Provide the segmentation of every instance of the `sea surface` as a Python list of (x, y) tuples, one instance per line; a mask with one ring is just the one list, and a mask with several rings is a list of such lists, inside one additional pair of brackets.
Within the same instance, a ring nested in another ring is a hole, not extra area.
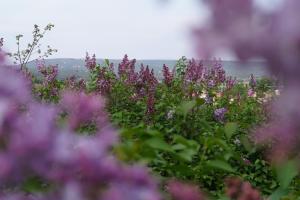
[[(224, 68), (228, 76), (236, 77), (237, 79), (244, 80), (248, 79), (251, 74), (257, 77), (261, 77), (268, 76), (266, 69), (266, 63), (261, 61), (249, 61), (245, 62), (237, 61), (221, 61)], [(45, 59), (46, 65), (58, 65), (59, 69), (59, 78), (62, 79), (73, 75), (87, 79), (88, 77), (88, 71), (85, 67), (84, 59), (67, 59), (61, 58), (63, 59)], [(138, 70), (143, 62), (146, 67), (148, 65), (149, 67), (154, 69), (156, 76), (161, 77), (161, 72), (163, 64), (166, 64), (171, 70), (176, 64), (177, 60), (137, 60), (136, 66), (136, 70)], [(31, 61), (28, 65), (30, 69), (34, 74), (38, 75), (35, 61)], [(113, 64), (114, 62), (115, 70), (117, 70), (119, 64), (122, 60), (110, 60)], [(211, 66), (212, 61), (205, 61), (204, 64), (206, 66)], [(97, 59), (97, 63), (102, 64), (104, 63), (104, 59)]]

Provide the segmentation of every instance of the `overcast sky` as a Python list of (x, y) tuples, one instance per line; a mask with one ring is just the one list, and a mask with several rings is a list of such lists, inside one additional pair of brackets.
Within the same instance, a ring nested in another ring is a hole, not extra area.
[[(139, 59), (177, 59), (184, 55), (188, 57), (195, 57), (193, 42), (191, 39), (191, 28), (206, 20), (207, 12), (203, 6), (199, 6), (199, 0), (170, 0), (169, 3), (161, 3), (167, 0), (1, 0), (0, 25), (0, 37), (4, 37), (6, 42), (5, 45), (8, 50), (12, 51), (16, 48), (15, 41), (15, 36), (19, 34), (23, 34), (25, 43), (30, 40), (33, 24), (44, 26), (49, 23), (55, 24), (55, 28), (48, 34), (43, 42), (44, 45), (49, 44), (60, 51), (52, 57), (69, 58), (81, 58), (85, 56), (85, 52), (96, 53), (98, 58), (121, 58), (126, 53), (131, 57)], [(270, 7), (280, 0), (255, 0), (261, 2), (266, 8)]]
[(55, 28), (46, 37), (42, 44), (46, 45), (49, 44), (60, 51), (52, 57), (57, 57), (80, 58), (84, 56), (86, 51), (96, 54), (98, 58), (121, 58), (126, 52), (131, 57), (142, 59), (176, 59), (184, 55), (189, 57), (194, 56), (191, 38), (191, 28), (198, 23), (200, 18), (204, 15), (204, 10), (201, 10), (196, 0), (173, 0), (166, 4), (158, 0), (8, 0), (1, 2), (0, 25), (0, 37), (4, 37), (6, 42), (6, 48), (10, 50), (15, 49), (15, 36), (20, 33), (24, 35), (24, 43), (30, 39), (33, 24), (44, 25), (51, 22), (55, 24)]

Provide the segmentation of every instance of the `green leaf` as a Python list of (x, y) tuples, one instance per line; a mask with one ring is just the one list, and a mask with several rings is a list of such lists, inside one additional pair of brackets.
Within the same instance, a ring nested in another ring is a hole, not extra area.
[(179, 110), (185, 117), (189, 111), (196, 105), (196, 101), (186, 101), (184, 102), (180, 105)]
[(241, 138), (241, 142), (244, 147), (249, 153), (254, 151), (255, 150), (253, 146), (249, 140), (247, 136), (242, 136)]
[(296, 165), (295, 161), (289, 161), (277, 167), (276, 171), (277, 173), (277, 177), (280, 184), (280, 187), (285, 189), (289, 186), (292, 181), (294, 177), (298, 175), (297, 165)]
[(105, 59), (104, 62), (107, 68), (108, 66), (109, 68), (110, 63), (109, 59)]
[(34, 192), (40, 192), (46, 189), (42, 181), (37, 177), (32, 177), (28, 179), (23, 183), (23, 189), (24, 191), (33, 193)]
[(183, 150), (187, 148), (185, 145), (181, 144), (176, 144), (172, 146), (172, 149), (176, 151), (179, 150)]
[(200, 106), (204, 104), (205, 104), (205, 99), (199, 98), (197, 98), (196, 101), (197, 105)]
[(172, 151), (172, 147), (168, 144), (161, 138), (155, 137), (157, 138), (152, 138), (145, 141), (145, 145), (146, 143), (149, 147), (159, 150), (166, 151), (170, 151), (170, 152)]
[(207, 164), (208, 166), (213, 168), (218, 169), (229, 172), (235, 172), (235, 171), (227, 162), (220, 160), (210, 160), (212, 161), (208, 161)]
[(192, 149), (187, 149), (185, 150), (184, 150), (179, 153), (178, 154), (180, 158), (186, 161), (190, 162), (192, 161), (194, 156), (196, 155), (197, 151), (196, 151)]
[(231, 122), (226, 124), (224, 129), (225, 131), (226, 137), (229, 139), (237, 132), (238, 126), (236, 123), (233, 123)]
[(269, 199), (272, 200), (279, 200), (284, 196), (288, 194), (288, 191), (284, 189), (280, 188), (278, 189), (269, 196)]

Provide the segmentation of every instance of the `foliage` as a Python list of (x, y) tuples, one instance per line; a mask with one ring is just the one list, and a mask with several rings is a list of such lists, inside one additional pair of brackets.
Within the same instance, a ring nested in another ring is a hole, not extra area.
[[(265, 148), (257, 147), (253, 144), (250, 133), (251, 129), (263, 124), (269, 119), (265, 106), (270, 100), (278, 98), (273, 91), (271, 99), (260, 85), (260, 81), (251, 76), (248, 85), (231, 77), (227, 77), (219, 61), (213, 61), (212, 67), (206, 67), (200, 62), (194, 60), (186, 61), (186, 66), (181, 65), (183, 77), (174, 75), (177, 65), (171, 72), (167, 66), (163, 67), (164, 80), (157, 80), (149, 68), (142, 65), (138, 71), (135, 66), (135, 60), (129, 60), (126, 55), (118, 67), (118, 75), (107, 59), (104, 66), (97, 65), (95, 55), (91, 58), (87, 55), (86, 66), (90, 71), (90, 78), (87, 82), (86, 92), (100, 94), (106, 96), (106, 108), (113, 123), (121, 129), (121, 142), (114, 147), (114, 153), (119, 159), (131, 164), (138, 162), (146, 164), (158, 175), (164, 179), (175, 178), (186, 181), (191, 181), (199, 186), (210, 195), (221, 197), (225, 186), (224, 181), (225, 177), (238, 176), (260, 190), (263, 195), (269, 195), (280, 186), (280, 179), (276, 179), (276, 172), (268, 161), (264, 159)], [(95, 128), (92, 122), (75, 129), (82, 133), (95, 133)], [(288, 190), (296, 192), (297, 181), (292, 183)]]

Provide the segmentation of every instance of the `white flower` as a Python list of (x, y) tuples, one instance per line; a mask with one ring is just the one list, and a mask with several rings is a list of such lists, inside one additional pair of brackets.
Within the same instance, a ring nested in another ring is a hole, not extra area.
[(233, 144), (240, 145), (241, 143), (242, 142), (238, 139), (235, 139), (233, 142), (235, 143)]
[(174, 110), (170, 110), (167, 114), (167, 119), (172, 119), (175, 113), (175, 111)]

